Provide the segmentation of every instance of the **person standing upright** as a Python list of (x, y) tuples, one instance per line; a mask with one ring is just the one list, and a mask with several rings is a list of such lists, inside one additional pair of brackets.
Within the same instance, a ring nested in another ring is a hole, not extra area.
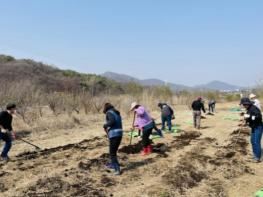
[(200, 97), (192, 103), (193, 116), (193, 120), (194, 128), (200, 129), (201, 123), (201, 113), (203, 112), (201, 112), (202, 110), (205, 114), (206, 112), (206, 111), (201, 97)]
[(162, 130), (165, 130), (165, 124), (167, 121), (167, 125), (170, 132), (171, 132), (172, 128), (172, 119), (174, 119), (174, 112), (173, 110), (168, 104), (164, 103), (159, 103), (158, 106), (161, 110), (161, 114), (162, 126)]
[(106, 132), (109, 139), (109, 151), (111, 162), (107, 167), (115, 170), (115, 175), (119, 175), (121, 174), (120, 165), (118, 161), (117, 154), (117, 152), (122, 140), (123, 132), (122, 123), (122, 119), (119, 111), (116, 110), (112, 104), (108, 103), (107, 102), (104, 106), (104, 110), (103, 111), (105, 115), (106, 113), (106, 122), (103, 126)]

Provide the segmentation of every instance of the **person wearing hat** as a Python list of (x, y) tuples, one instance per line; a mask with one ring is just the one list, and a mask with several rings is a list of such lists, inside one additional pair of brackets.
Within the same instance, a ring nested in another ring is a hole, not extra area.
[(249, 97), (253, 104), (261, 110), (261, 105), (259, 100), (258, 100), (256, 95), (252, 93), (252, 94), (249, 95)]
[(148, 154), (152, 153), (153, 149), (151, 142), (149, 138), (152, 133), (152, 131), (154, 127), (154, 123), (148, 112), (146, 111), (145, 107), (142, 106), (135, 102), (134, 101), (131, 105), (130, 111), (133, 111), (135, 114), (135, 119), (133, 127), (136, 128), (137, 128), (142, 131), (142, 138), (143, 150), (141, 151), (141, 155), (144, 156)]
[(3, 160), (7, 162), (9, 159), (8, 154), (12, 146), (12, 140), (16, 139), (15, 138), (15, 134), (12, 127), (12, 122), (13, 116), (16, 112), (16, 105), (12, 103), (11, 103), (7, 105), (6, 110), (1, 112), (0, 115), (0, 139), (4, 141), (5, 143), (3, 150), (1, 154), (1, 160)]
[(247, 112), (244, 115), (245, 121), (245, 125), (249, 125), (249, 126), (251, 129), (251, 141), (253, 153), (253, 157), (252, 162), (258, 163), (261, 162), (261, 141), (263, 128), (262, 124), (263, 124), (262, 120), (262, 116), (261, 112), (258, 107), (257, 107), (254, 105), (253, 104), (249, 98), (242, 98), (240, 104), (243, 105)]
[(201, 123), (201, 109), (205, 114), (206, 112), (206, 111), (201, 97), (200, 97), (192, 103), (193, 117), (194, 128), (200, 129)]
[(106, 122), (103, 126), (106, 132), (109, 139), (109, 151), (110, 155), (111, 163), (106, 166), (109, 168), (115, 170), (115, 175), (119, 175), (121, 174), (120, 165), (118, 161), (117, 154), (117, 152), (121, 143), (123, 134), (122, 121), (122, 119), (119, 111), (116, 110), (112, 104), (108, 103), (105, 103), (103, 113), (106, 114)]
[(159, 103), (158, 106), (161, 110), (161, 114), (162, 126), (162, 130), (165, 130), (165, 124), (167, 121), (167, 125), (170, 132), (171, 132), (172, 128), (172, 119), (174, 119), (174, 112), (173, 110), (168, 104), (164, 103)]

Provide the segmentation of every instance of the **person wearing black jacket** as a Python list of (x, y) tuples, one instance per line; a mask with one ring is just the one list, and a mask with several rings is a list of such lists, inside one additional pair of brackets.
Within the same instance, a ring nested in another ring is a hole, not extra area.
[(174, 119), (174, 112), (173, 110), (168, 104), (164, 103), (159, 103), (158, 106), (161, 110), (161, 114), (162, 126), (162, 130), (165, 130), (165, 124), (167, 121), (167, 125), (170, 132), (171, 132), (172, 128), (172, 119)]
[(208, 105), (209, 109), (209, 113), (214, 113), (215, 111), (216, 101), (214, 100), (209, 100)]
[(206, 112), (206, 111), (204, 107), (204, 105), (202, 101), (202, 98), (200, 97), (192, 103), (193, 116), (193, 120), (194, 126), (195, 128), (200, 129), (201, 123), (201, 109), (205, 114)]
[(240, 104), (243, 105), (247, 112), (244, 116), (246, 123), (247, 124), (248, 124), (251, 129), (251, 141), (253, 153), (254, 157), (252, 161), (257, 163), (261, 162), (261, 155), (262, 157), (261, 148), (261, 142), (263, 129), (262, 122), (262, 115), (260, 109), (254, 105), (253, 104), (250, 100), (249, 98), (242, 98)]
[(106, 114), (106, 123), (103, 125), (104, 129), (106, 132), (109, 139), (109, 151), (110, 155), (111, 163), (107, 165), (108, 168), (116, 170), (115, 171), (115, 175), (120, 175), (121, 173), (120, 169), (120, 165), (118, 161), (117, 154), (118, 149), (121, 143), (122, 138), (123, 134), (122, 123), (122, 119), (119, 111), (117, 111), (114, 107), (114, 106), (109, 103), (104, 104), (104, 108), (103, 113)]
[(3, 150), (1, 154), (1, 159), (5, 161), (8, 161), (9, 159), (8, 154), (12, 146), (12, 140), (15, 139), (15, 135), (12, 126), (12, 114), (13, 116), (16, 112), (16, 105), (14, 104), (8, 104), (6, 108), (6, 111), (2, 111), (0, 114), (0, 139), (4, 141), (5, 143)]

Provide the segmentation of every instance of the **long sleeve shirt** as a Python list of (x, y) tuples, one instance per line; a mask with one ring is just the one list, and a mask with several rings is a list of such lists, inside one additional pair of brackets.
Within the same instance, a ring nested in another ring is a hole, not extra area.
[(205, 114), (206, 112), (206, 111), (204, 107), (204, 105), (201, 101), (197, 100), (193, 102), (192, 105), (192, 109), (195, 111), (201, 111), (202, 110)]
[(246, 122), (247, 122), (252, 129), (262, 125), (262, 116), (261, 112), (256, 106), (252, 105), (251, 105), (249, 109), (248, 109), (246, 114), (245, 115)]
[(152, 122), (152, 119), (148, 113), (143, 106), (138, 107), (135, 111), (136, 115), (136, 117), (135, 121), (134, 126), (140, 128), (138, 129), (143, 129), (143, 127), (144, 127)]
[(4, 129), (9, 131), (13, 131), (12, 124), (12, 115), (10, 114), (6, 111), (2, 111), (0, 114), (0, 124)]

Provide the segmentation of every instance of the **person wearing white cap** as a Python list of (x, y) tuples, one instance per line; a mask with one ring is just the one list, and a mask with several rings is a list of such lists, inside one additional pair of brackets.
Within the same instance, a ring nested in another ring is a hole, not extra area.
[(252, 93), (252, 94), (249, 95), (249, 97), (253, 104), (261, 110), (261, 105), (259, 100), (258, 100), (256, 95)]
[(149, 154), (152, 153), (153, 149), (151, 142), (149, 138), (152, 133), (152, 131), (154, 127), (154, 123), (151, 117), (144, 107), (135, 102), (134, 101), (131, 105), (130, 111), (133, 111), (135, 115), (135, 120), (133, 126), (133, 128), (137, 128), (142, 131), (142, 138), (143, 150), (141, 151), (141, 155), (144, 156)]

